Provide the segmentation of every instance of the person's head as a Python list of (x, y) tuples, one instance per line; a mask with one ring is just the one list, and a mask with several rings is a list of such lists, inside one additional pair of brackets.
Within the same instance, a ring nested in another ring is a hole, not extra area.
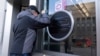
[(32, 13), (35, 17), (36, 16), (40, 13), (39, 12), (36, 6), (32, 5), (28, 7), (29, 10), (30, 8)]

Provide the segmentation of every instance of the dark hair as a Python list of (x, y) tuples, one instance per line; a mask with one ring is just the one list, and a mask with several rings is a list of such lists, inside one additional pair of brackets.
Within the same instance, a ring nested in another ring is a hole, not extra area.
[(35, 10), (39, 15), (39, 12), (36, 6), (32, 5), (28, 7), (28, 9)]

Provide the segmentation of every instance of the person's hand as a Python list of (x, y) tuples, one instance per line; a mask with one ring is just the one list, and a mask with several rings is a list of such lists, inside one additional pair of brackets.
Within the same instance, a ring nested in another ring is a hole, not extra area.
[(41, 13), (43, 14), (46, 13), (45, 9), (44, 11), (43, 9)]

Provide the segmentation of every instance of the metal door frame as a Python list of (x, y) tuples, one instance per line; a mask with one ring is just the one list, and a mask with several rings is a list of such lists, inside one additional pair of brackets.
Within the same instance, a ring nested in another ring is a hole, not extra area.
[(96, 4), (95, 2), (96, 6), (95, 4), (96, 10), (96, 40), (97, 44), (96, 42), (97, 48), (97, 56), (100, 56), (100, 0), (96, 0)]

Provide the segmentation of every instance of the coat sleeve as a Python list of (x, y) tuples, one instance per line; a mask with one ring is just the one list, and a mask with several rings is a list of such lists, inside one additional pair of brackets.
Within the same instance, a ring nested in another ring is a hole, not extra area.
[(48, 24), (50, 23), (50, 20), (48, 15), (46, 14), (40, 14), (33, 19), (41, 23)]
[(36, 22), (33, 22), (33, 26), (35, 23), (35, 26), (34, 27), (38, 29), (39, 28), (43, 28), (49, 25), (50, 24), (50, 20), (48, 15), (46, 14), (38, 14), (40, 15), (33, 17), (34, 16), (29, 16)]

